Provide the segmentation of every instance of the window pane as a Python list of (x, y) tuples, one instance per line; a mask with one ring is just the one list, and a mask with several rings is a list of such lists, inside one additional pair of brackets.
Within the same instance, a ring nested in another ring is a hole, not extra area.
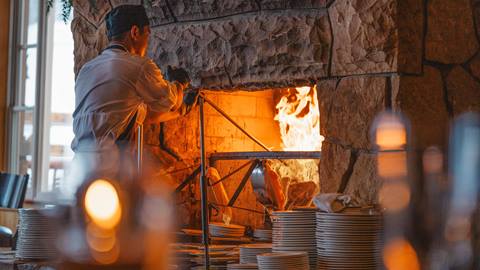
[[(27, 174), (32, 175), (31, 166), (32, 162), (33, 150), (33, 112), (29, 111), (25, 112), (20, 112), (17, 114), (20, 126), (19, 127), (20, 142), (19, 147), (19, 158), (18, 162), (19, 166), (19, 170), (21, 174)], [(31, 185), (31, 183), (28, 184)]]
[(57, 3), (55, 7), (55, 20), (49, 31), (53, 31), (53, 42), (49, 43), (53, 45), (52, 65), (51, 74), (51, 88), (46, 90), (51, 92), (49, 127), (45, 132), (49, 132), (49, 145), (47, 149), (49, 161), (48, 166), (48, 179), (41, 179), (48, 182), (42, 182), (42, 192), (49, 191), (54, 191), (59, 189), (64, 178), (65, 172), (73, 157), (73, 152), (70, 147), (71, 142), (74, 136), (72, 126), (73, 121), (72, 116), (75, 107), (74, 88), (74, 77), (73, 36), (70, 27), (70, 23), (65, 23), (61, 17), (61, 5)]
[(37, 44), (38, 29), (39, 17), (39, 1), (41, 0), (27, 0), (25, 1), (27, 8), (26, 12), (28, 12), (28, 33), (27, 44), (31, 45), (32, 44)]
[(28, 48), (26, 55), (25, 78), (25, 86), (24, 105), (29, 106), (35, 106), (36, 86), (37, 64), (37, 48)]

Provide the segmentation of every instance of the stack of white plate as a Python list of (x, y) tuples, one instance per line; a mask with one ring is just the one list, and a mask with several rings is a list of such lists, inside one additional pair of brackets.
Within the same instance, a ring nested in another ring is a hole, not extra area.
[(249, 263), (251, 264), (231, 264), (227, 265), (227, 269), (230, 270), (247, 270), (252, 269), (256, 270), (258, 269), (258, 265), (256, 263), (254, 264)]
[(370, 213), (361, 211), (358, 209), (348, 209), (342, 213), (317, 213), (317, 238), (319, 269), (377, 269), (381, 264), (381, 254), (383, 246), (381, 240), (383, 232), (382, 216), (377, 213)]
[(244, 236), (245, 231), (245, 227), (240, 225), (231, 224), (227, 225), (223, 223), (219, 223), (213, 222), (209, 224), (209, 229), (211, 236), (220, 237), (232, 238), (236, 237), (240, 237)]
[(273, 252), (305, 252), (307, 253), (311, 269), (316, 269), (317, 265), (317, 252), (315, 236), (316, 220), (315, 216), (316, 210), (303, 210), (301, 211), (281, 211), (273, 212), (272, 216), (273, 220)]
[(272, 240), (272, 230), (270, 229), (256, 229), (255, 228), (253, 237), (254, 235), (255, 240), (265, 242), (271, 242)]
[(257, 255), (258, 265), (258, 270), (276, 270), (280, 269), (285, 270), (310, 270), (309, 261), (307, 253), (303, 252), (280, 252), (276, 253), (268, 253)]
[(271, 253), (272, 251), (272, 244), (248, 244), (240, 246), (240, 263), (245, 264), (252, 264), (250, 263), (256, 264), (257, 262), (257, 255), (265, 253)]
[(53, 211), (51, 210), (27, 209), (19, 209), (19, 218), (18, 233), (16, 257), (22, 259), (53, 259), (57, 254), (55, 247), (55, 240), (58, 233), (56, 225), (52, 218), (44, 214)]
[[(239, 255), (238, 246), (234, 245), (209, 245), (209, 255), (210, 269), (212, 270), (227, 269), (227, 264), (234, 264), (239, 263)], [(193, 270), (200, 269), (205, 269), (204, 262), (204, 246), (201, 244), (198, 248), (198, 252), (192, 253), (193, 259), (191, 260), (196, 266), (189, 268)]]

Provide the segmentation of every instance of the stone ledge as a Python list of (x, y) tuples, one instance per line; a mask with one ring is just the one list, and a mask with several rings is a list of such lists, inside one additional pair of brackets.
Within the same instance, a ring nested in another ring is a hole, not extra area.
[(193, 86), (213, 89), (224, 88), (240, 88), (247, 89), (268, 88), (295, 85), (300, 82), (306, 84), (313, 80), (327, 76), (327, 70), (331, 40), (330, 29), (326, 12), (317, 10), (285, 10), (281, 12), (273, 11), (228, 17), (212, 21), (174, 24), (153, 28), (150, 46), (151, 56), (163, 71), (168, 65), (186, 68), (191, 76)]

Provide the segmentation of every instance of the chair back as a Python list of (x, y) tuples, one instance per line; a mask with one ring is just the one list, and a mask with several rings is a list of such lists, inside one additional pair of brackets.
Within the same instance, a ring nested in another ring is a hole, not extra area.
[(20, 175), (5, 173), (0, 173), (0, 207), (9, 208), (22, 208), (27, 188), (29, 177), (28, 173), (24, 175)]

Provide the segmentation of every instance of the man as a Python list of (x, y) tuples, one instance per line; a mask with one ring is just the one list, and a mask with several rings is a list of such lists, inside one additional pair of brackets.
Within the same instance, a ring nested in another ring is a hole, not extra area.
[(75, 137), (71, 145), (75, 155), (70, 178), (75, 178), (82, 181), (103, 177), (118, 180), (125, 180), (133, 177), (135, 169), (135, 136), (138, 125), (166, 121), (186, 113), (188, 107), (193, 105), (195, 98), (189, 97), (187, 104), (183, 102), (184, 97), (183, 92), (188, 85), (188, 75), (182, 70), (168, 70), (177, 81), (172, 83), (164, 79), (161, 72), (153, 61), (145, 57), (150, 31), (149, 22), (143, 6), (123, 5), (112, 10), (106, 17), (107, 35), (110, 42), (108, 47), (98, 56), (84, 65), (80, 71), (76, 80), (75, 90), (76, 108), (73, 115), (74, 121), (73, 126)]

